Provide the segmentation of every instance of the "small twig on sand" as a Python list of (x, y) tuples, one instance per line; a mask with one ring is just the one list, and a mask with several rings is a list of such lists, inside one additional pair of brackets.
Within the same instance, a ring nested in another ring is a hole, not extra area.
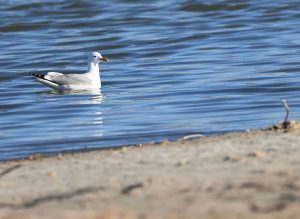
[(288, 122), (289, 112), (290, 112), (288, 104), (286, 100), (284, 99), (281, 101), (286, 111), (286, 114), (284, 119), (284, 123), (287, 123)]
[(126, 187), (122, 188), (121, 193), (124, 194), (128, 194), (134, 190), (138, 188), (140, 188), (144, 187), (144, 184), (140, 182), (139, 183), (133, 184)]
[(0, 178), (9, 173), (15, 170), (16, 169), (20, 168), (22, 166), (19, 164), (16, 165), (11, 167), (7, 169), (0, 173)]

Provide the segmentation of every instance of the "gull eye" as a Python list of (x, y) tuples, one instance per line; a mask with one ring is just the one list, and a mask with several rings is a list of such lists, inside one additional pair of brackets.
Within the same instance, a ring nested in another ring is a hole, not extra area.
[(95, 58), (97, 57), (95, 56), (94, 56)]

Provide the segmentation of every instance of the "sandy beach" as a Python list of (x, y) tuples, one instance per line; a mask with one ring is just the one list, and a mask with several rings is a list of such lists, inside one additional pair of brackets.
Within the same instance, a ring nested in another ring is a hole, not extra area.
[(191, 140), (179, 140), (175, 142), (163, 142), (159, 144), (148, 144), (112, 150), (93, 151), (84, 153), (68, 154), (45, 158), (37, 156), (26, 160), (4, 162), (0, 164), (0, 218), (120, 218), (183, 218), (244, 218), (297, 218), (300, 213), (300, 136), (295, 132), (257, 130), (253, 131), (227, 134)]

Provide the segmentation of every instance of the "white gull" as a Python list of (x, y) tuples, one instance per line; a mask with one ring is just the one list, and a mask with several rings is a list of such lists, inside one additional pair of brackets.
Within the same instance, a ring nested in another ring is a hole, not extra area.
[(81, 74), (65, 74), (57, 72), (49, 72), (46, 74), (41, 74), (29, 73), (29, 75), (35, 77), (37, 81), (52, 88), (53, 89), (61, 91), (68, 90), (89, 90), (100, 89), (101, 87), (100, 73), (99, 66), (99, 62), (105, 62), (109, 60), (97, 52), (92, 52), (88, 57), (88, 72)]

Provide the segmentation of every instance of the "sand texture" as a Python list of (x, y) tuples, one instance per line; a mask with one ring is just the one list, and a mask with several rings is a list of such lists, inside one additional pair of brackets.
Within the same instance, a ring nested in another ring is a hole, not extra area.
[(0, 163), (0, 218), (93, 218), (97, 219), (134, 218), (138, 219), (155, 218), (185, 219), (194, 218), (216, 219), (233, 218), (239, 219), (268, 218), (299, 218), (300, 212), (300, 136), (296, 131), (288, 132), (269, 130), (255, 131), (229, 134), (192, 140), (179, 140), (175, 142), (163, 142), (159, 144), (150, 144), (113, 150), (105, 150), (63, 155), (47, 158), (34, 157), (30, 160), (11, 161)]

